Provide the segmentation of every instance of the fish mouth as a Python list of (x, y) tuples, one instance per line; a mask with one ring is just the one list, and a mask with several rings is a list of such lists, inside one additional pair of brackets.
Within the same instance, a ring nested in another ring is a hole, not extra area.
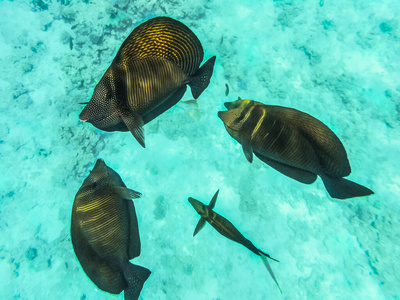
[(227, 111), (218, 111), (218, 117), (225, 123), (224, 119), (226, 115)]
[(95, 124), (99, 123), (103, 121), (108, 117), (106, 116), (91, 116), (90, 112), (87, 108), (86, 106), (82, 111), (79, 116), (79, 120), (82, 122), (88, 122), (94, 124)]
[(195, 204), (195, 199), (194, 199), (190, 197), (189, 196), (188, 200), (193, 207), (195, 206), (194, 202)]

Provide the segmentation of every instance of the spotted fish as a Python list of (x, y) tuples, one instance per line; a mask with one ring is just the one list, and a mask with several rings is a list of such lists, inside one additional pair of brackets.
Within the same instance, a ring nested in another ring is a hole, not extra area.
[(334, 198), (343, 199), (374, 194), (371, 190), (363, 186), (343, 178), (352, 173), (344, 146), (339, 139), (325, 124), (306, 113), (290, 108), (263, 104), (252, 100), (238, 100), (230, 103), (224, 103), (229, 111), (219, 111), (218, 115), (224, 123), (226, 129), (230, 135), (242, 145), (244, 154), (250, 163), (253, 158), (253, 153), (261, 160), (285, 175), (303, 183), (311, 184), (320, 176), (330, 196)]
[(114, 294), (118, 294), (124, 291), (125, 299), (130, 300), (138, 299), (144, 283), (148, 278), (151, 272), (147, 269), (130, 263), (129, 260), (140, 255), (140, 239), (136, 214), (132, 199), (140, 197), (140, 193), (127, 188), (118, 174), (99, 159), (90, 174), (84, 181), (77, 193), (73, 205), (71, 223), (71, 237), (74, 250), (83, 270), (99, 289)]
[(209, 84), (215, 61), (215, 56), (211, 57), (204, 65), (200, 67), (204, 54), (202, 46), (195, 34), (186, 26), (182, 23), (169, 17), (157, 17), (147, 21), (135, 28), (121, 46), (112, 63), (96, 86), (92, 97), (78, 117), (81, 121), (91, 123), (96, 127), (105, 131), (130, 131), (140, 144), (145, 147), (143, 125), (149, 122), (176, 104), (183, 97), (188, 84), (191, 88), (193, 97), (197, 99)]
[(191, 197), (187, 199), (196, 211), (201, 217), (194, 231), (193, 236), (195, 236), (204, 226), (207, 222), (217, 230), (221, 234), (227, 238), (241, 244), (257, 255), (260, 256), (263, 262), (271, 276), (281, 292), (282, 292), (267, 259), (268, 258), (277, 261), (268, 254), (255, 247), (252, 242), (243, 236), (230, 221), (225, 218), (217, 213), (213, 211), (219, 191), (219, 189), (214, 195), (209, 205), (205, 205), (199, 201)]

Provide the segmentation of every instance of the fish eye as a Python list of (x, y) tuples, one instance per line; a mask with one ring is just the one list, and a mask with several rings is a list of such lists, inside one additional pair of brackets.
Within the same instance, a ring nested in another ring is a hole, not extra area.
[(243, 114), (241, 114), (237, 119), (238, 122), (240, 122), (244, 119), (245, 115)]

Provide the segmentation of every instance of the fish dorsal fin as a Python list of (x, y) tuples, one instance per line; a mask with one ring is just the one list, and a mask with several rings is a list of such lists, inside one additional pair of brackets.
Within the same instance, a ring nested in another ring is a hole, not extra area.
[(214, 195), (208, 206), (210, 209), (213, 209), (215, 205), (219, 192), (219, 188)]
[(248, 142), (244, 141), (242, 143), (242, 148), (245, 156), (247, 160), (251, 163), (252, 163), (253, 157), (253, 150), (251, 146)]
[(203, 217), (202, 216), (197, 224), (193, 234), (193, 237), (204, 227), (206, 223), (206, 219)]
[(130, 60), (140, 58), (155, 56), (164, 58), (174, 62), (183, 70), (185, 74), (190, 76), (196, 72), (200, 65), (204, 56), (204, 52), (201, 43), (194, 33), (185, 25), (178, 21), (168, 17), (157, 17), (147, 21), (136, 27), (123, 43), (114, 60), (115, 64), (125, 64)]
[(144, 122), (142, 118), (139, 114), (135, 112), (126, 111), (121, 113), (120, 114), (120, 115), (125, 125), (140, 144), (144, 149), (145, 147), (145, 143), (144, 130), (143, 128)]

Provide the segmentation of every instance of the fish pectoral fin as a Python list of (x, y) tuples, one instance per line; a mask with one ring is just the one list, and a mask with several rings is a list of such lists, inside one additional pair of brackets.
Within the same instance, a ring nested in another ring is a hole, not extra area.
[(287, 165), (266, 157), (258, 153), (254, 153), (259, 159), (273, 168), (279, 172), (289, 177), (302, 183), (309, 184), (313, 183), (317, 178), (317, 175), (311, 172)]
[(213, 209), (215, 205), (219, 192), (219, 188), (214, 195), (208, 206), (209, 206), (210, 209)]
[(193, 234), (193, 237), (204, 227), (206, 223), (206, 219), (203, 217), (202, 216), (197, 224)]
[(204, 63), (202, 67), (200, 67), (194, 75), (190, 77), (190, 79), (188, 83), (191, 88), (192, 94), (196, 100), (207, 87), (209, 85), (210, 81), (212, 75), (216, 57), (215, 55), (208, 60)]
[(129, 130), (143, 148), (145, 148), (145, 144), (144, 131), (143, 127), (144, 123), (143, 118), (138, 114), (134, 112), (123, 112), (125, 113), (121, 113), (121, 117), (124, 123)]
[(252, 163), (253, 157), (253, 150), (250, 144), (246, 142), (243, 142), (242, 144), (242, 148), (245, 156), (247, 160), (251, 163)]
[(282, 294), (282, 291), (280, 287), (272, 270), (272, 268), (271, 268), (269, 263), (268, 260), (267, 256), (266, 256), (261, 253), (260, 252), (260, 256), (262, 260), (270, 275), (276, 284)]
[(122, 198), (130, 200), (138, 198), (140, 198), (142, 194), (141, 193), (134, 190), (130, 189), (126, 187), (118, 186), (119, 187), (115, 187), (115, 188), (117, 192)]

